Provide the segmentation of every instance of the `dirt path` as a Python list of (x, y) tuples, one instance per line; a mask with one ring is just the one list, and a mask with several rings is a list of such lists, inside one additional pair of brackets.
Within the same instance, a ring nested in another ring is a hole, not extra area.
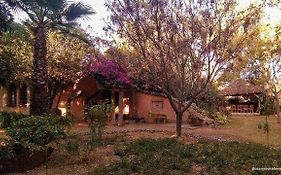
[[(158, 133), (165, 133), (167, 137), (169, 137), (175, 134), (175, 125), (174, 123), (170, 123), (168, 124), (127, 124), (121, 127), (115, 126), (109, 126), (105, 129), (105, 133), (107, 134), (126, 133), (142, 133), (141, 135), (145, 136), (146, 134), (145, 133)], [(241, 141), (241, 138), (237, 137), (234, 135), (230, 134), (231, 132), (227, 129), (219, 129), (203, 127), (192, 127), (189, 125), (183, 125), (182, 128), (182, 135), (196, 139), (204, 138), (207, 139), (224, 140), (229, 141), (234, 140)], [(88, 126), (85, 124), (78, 124), (72, 128), (72, 133), (79, 134), (83, 135), (88, 133), (89, 131)]]

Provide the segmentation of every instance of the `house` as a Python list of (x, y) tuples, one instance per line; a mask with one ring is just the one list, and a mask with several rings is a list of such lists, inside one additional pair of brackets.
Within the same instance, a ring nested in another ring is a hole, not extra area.
[(246, 114), (244, 113), (253, 114), (259, 114), (260, 100), (260, 96), (264, 91), (264, 89), (260, 86), (254, 85), (246, 81), (241, 79), (233, 80), (230, 84), (220, 91), (220, 94), (225, 97), (226, 101), (227, 101), (226, 106), (221, 106), (219, 107), (219, 111), (223, 112), (227, 110), (229, 110), (229, 112), (237, 114), (241, 113)]
[[(114, 108), (114, 113), (109, 120), (113, 124), (115, 124), (117, 116), (119, 112), (119, 108), (121, 109), (125, 119), (136, 119), (134, 120), (142, 119), (146, 122), (157, 122), (157, 117), (165, 116), (163, 122), (175, 122), (175, 114), (168, 100), (165, 96), (159, 94), (155, 94), (149, 91), (145, 91), (137, 89), (133, 87), (121, 88), (114, 88), (107, 86), (104, 82), (98, 81), (94, 78), (90, 76), (88, 76), (81, 79), (73, 86), (71, 86), (63, 90), (61, 96), (57, 96), (54, 100), (53, 105), (58, 103), (58, 108), (63, 112), (67, 110), (67, 105), (69, 105), (70, 112), (73, 116), (75, 121), (80, 122), (84, 121), (84, 116), (88, 109), (101, 101), (109, 101), (113, 104)], [(153, 117), (151, 116), (153, 113)]]
[[(119, 88), (114, 88), (107, 86), (106, 82), (102, 82), (91, 76), (86, 76), (79, 80), (73, 85), (67, 87), (59, 94), (55, 97), (52, 103), (52, 108), (56, 109), (56, 108), (60, 109), (62, 115), (65, 115), (67, 111), (72, 115), (75, 122), (84, 122), (84, 116), (88, 111), (89, 108), (101, 101), (110, 101), (114, 106), (114, 113), (110, 116), (109, 120), (111, 124), (116, 124), (117, 120), (117, 115), (121, 113), (125, 117), (121, 117), (125, 120), (132, 121), (138, 121), (142, 120), (149, 123), (162, 122), (160, 123), (171, 122), (175, 122), (176, 120), (175, 114), (167, 98), (162, 94), (138, 89), (133, 87)], [(12, 112), (13, 111), (27, 114), (29, 113), (30, 99), (30, 89), (26, 86), (18, 86), (12, 85), (8, 87), (0, 87), (0, 110)], [(122, 108), (122, 113), (118, 111)]]

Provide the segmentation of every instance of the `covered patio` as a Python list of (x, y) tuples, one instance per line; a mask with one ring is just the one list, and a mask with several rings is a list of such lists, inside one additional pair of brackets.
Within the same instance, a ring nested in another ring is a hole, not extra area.
[(255, 115), (255, 114), (259, 115), (260, 101), (260, 96), (263, 92), (263, 88), (260, 86), (255, 85), (241, 79), (238, 79), (232, 82), (219, 93), (223, 96), (224, 96), (226, 102), (225, 105), (220, 106), (219, 109), (220, 112), (229, 112), (233, 114), (251, 114)]

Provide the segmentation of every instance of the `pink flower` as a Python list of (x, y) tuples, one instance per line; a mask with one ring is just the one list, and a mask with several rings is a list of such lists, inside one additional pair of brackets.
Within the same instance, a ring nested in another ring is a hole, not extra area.
[(87, 71), (88, 74), (98, 75), (103, 77), (107, 81), (111, 84), (118, 85), (129, 85), (131, 84), (131, 80), (127, 73), (127, 70), (125, 69), (116, 62), (112, 60), (108, 60), (105, 58), (94, 58), (93, 57), (94, 61), (90, 66), (90, 70)]

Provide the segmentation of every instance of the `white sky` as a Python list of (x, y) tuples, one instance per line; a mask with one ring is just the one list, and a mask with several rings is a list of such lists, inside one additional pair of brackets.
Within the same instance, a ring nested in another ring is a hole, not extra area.
[(105, 20), (106, 20), (108, 16), (108, 14), (105, 5), (105, 0), (72, 0), (75, 2), (82, 2), (92, 7), (96, 13), (97, 14), (92, 15), (87, 19), (85, 19), (81, 20), (81, 25), (83, 29), (87, 29), (87, 32), (91, 33), (94, 36), (98, 36), (103, 37), (105, 34), (103, 30), (103, 28), (105, 25), (104, 19)]
[[(91, 34), (93, 36), (98, 36), (102, 38), (107, 38), (105, 37), (105, 33), (103, 30), (103, 26), (104, 28), (105, 24), (104, 20), (106, 20), (108, 16), (108, 11), (107, 13), (106, 8), (104, 5), (106, 0), (71, 0), (74, 2), (78, 2), (82, 1), (84, 3), (89, 5), (90, 6), (95, 10), (96, 14), (94, 15), (89, 16), (89, 18), (81, 20), (80, 22), (81, 26), (83, 29), (87, 29), (87, 32)], [(281, 23), (281, 10), (275, 7), (276, 8), (269, 8), (265, 9), (265, 11), (266, 17), (262, 20), (266, 23), (269, 23), (273, 25), (275, 25), (279, 23)], [(241, 8), (247, 6), (252, 2), (257, 1), (261, 1), (259, 0), (239, 0)], [(16, 18), (23, 20), (26, 16), (21, 14)]]

